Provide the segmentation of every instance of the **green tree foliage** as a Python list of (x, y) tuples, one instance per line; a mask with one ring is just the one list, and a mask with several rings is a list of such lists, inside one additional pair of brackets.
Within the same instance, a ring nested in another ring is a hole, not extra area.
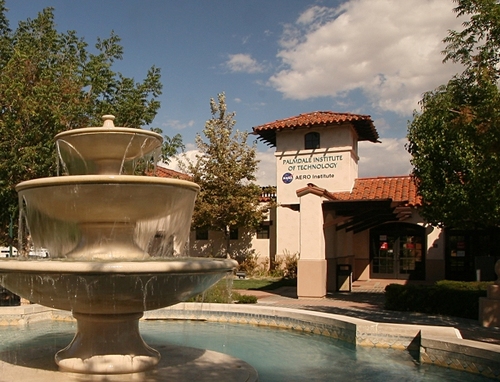
[(91, 53), (86, 43), (72, 31), (61, 33), (56, 30), (52, 8), (45, 9), (35, 18), (20, 22), (16, 30), (10, 29), (4, 0), (0, 0), (0, 178), (0, 188), (0, 242), (8, 242), (7, 234), (10, 220), (17, 215), (18, 198), (14, 188), (17, 183), (28, 179), (56, 175), (56, 166), (54, 136), (64, 130), (89, 126), (102, 126), (101, 115), (112, 114), (117, 116), (115, 123), (120, 126), (139, 127), (151, 123), (160, 105), (156, 99), (161, 93), (160, 73), (158, 68), (151, 67), (143, 82), (135, 83), (133, 79), (125, 77), (111, 69), (114, 62), (122, 58), (123, 51), (119, 43), (120, 39), (112, 32), (108, 39), (99, 39)]
[(226, 248), (229, 252), (229, 240), (230, 230), (236, 228), (248, 229), (257, 227), (263, 219), (264, 207), (259, 204), (261, 188), (254, 183), (258, 162), (256, 158), (256, 145), (248, 146), (247, 142), (248, 134), (234, 129), (235, 122), (233, 113), (228, 113), (224, 93), (220, 93), (217, 101), (212, 98), (210, 104), (212, 118), (206, 122), (203, 132), (206, 141), (198, 134), (196, 138), (196, 144), (199, 152), (193, 162), (185, 158), (182, 169), (192, 176), (194, 182), (198, 183), (201, 188), (194, 210), (192, 228), (207, 228), (211, 230), (223, 232), (227, 243)]
[[(162, 147), (160, 160), (166, 164), (170, 164), (170, 158), (177, 155), (185, 150), (185, 146), (182, 140), (181, 134), (177, 134), (171, 137), (164, 135), (164, 139)], [(151, 128), (151, 131), (155, 132), (163, 136), (163, 130), (159, 128)]]
[(408, 150), (412, 156), (413, 169), (423, 201), (422, 214), (433, 225), (466, 228), (479, 228), (500, 225), (500, 93), (498, 89), (500, 72), (500, 4), (495, 0), (457, 0), (455, 11), (458, 16), (469, 16), (461, 31), (450, 31), (444, 41), (447, 45), (444, 51), (445, 60), (463, 64), (464, 71), (450, 79), (448, 83), (424, 94), (420, 111), (415, 113), (408, 127)]

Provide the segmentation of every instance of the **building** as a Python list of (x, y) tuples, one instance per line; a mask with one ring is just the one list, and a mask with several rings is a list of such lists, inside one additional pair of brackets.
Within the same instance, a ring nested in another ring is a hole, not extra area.
[[(358, 141), (378, 143), (379, 136), (370, 116), (326, 111), (318, 111), (304, 114), (254, 127), (253, 131), (262, 141), (275, 148), (277, 178), (276, 197), (277, 205), (258, 232), (234, 232), (231, 242), (231, 250), (235, 253), (249, 246), (262, 262), (289, 254), (299, 254), (298, 269), (298, 298), (320, 298), (341, 288), (346, 274), (352, 274), (352, 280), (386, 279), (405, 280), (432, 283), (440, 279), (463, 280), (495, 280), (494, 265), (500, 254), (495, 242), (499, 230), (474, 232), (435, 228), (426, 223), (419, 213), (420, 201), (414, 181), (410, 175), (390, 177), (358, 178)], [(196, 256), (215, 256), (222, 244), (222, 235), (214, 232), (191, 232), (190, 254)]]

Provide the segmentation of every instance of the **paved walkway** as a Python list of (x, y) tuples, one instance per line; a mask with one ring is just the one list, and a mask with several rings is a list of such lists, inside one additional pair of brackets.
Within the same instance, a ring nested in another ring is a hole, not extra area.
[(296, 287), (283, 287), (270, 291), (238, 290), (239, 294), (254, 295), (258, 298), (258, 304), (299, 309), (311, 310), (348, 316), (364, 319), (376, 322), (431, 325), (436, 326), (451, 326), (456, 328), (460, 331), (463, 338), (477, 341), (500, 344), (500, 328), (484, 328), (475, 320), (447, 316), (429, 315), (418, 313), (391, 311), (384, 309), (384, 292), (385, 284), (374, 282), (362, 284), (358, 283), (353, 285), (352, 292), (341, 292), (333, 293), (322, 299), (297, 299)]

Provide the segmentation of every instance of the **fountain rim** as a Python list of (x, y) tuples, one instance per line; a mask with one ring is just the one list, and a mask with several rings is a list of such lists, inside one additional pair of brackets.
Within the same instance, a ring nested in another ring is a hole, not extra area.
[(54, 138), (55, 141), (59, 140), (65, 137), (75, 136), (79, 135), (112, 134), (136, 134), (145, 135), (150, 137), (155, 138), (161, 142), (163, 141), (163, 137), (159, 134), (155, 132), (146, 130), (139, 128), (117, 127), (112, 126), (110, 127), (87, 127), (74, 129), (61, 132), (57, 134)]
[(40, 178), (24, 181), (16, 185), (15, 189), (18, 192), (35, 188), (72, 185), (79, 186), (84, 185), (107, 184), (114, 184), (118, 185), (123, 184), (138, 184), (142, 185), (146, 184), (151, 185), (169, 185), (192, 190), (197, 192), (200, 190), (200, 186), (193, 182), (185, 180), (170, 178), (164, 178), (151, 176), (137, 175), (67, 175), (69, 176), (49, 177)]
[(64, 259), (36, 260), (4, 259), (0, 260), (0, 274), (4, 273), (71, 274), (102, 274), (106, 275), (119, 274), (130, 274), (137, 275), (144, 274), (153, 275), (160, 274), (207, 273), (233, 270), (238, 264), (235, 260), (229, 259), (197, 258), (184, 257), (184, 258), (137, 261), (75, 261)]

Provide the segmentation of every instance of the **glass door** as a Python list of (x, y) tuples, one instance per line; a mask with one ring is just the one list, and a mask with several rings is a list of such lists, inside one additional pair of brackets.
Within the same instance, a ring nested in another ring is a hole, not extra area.
[(424, 253), (424, 233), (420, 230), (418, 226), (403, 224), (388, 224), (372, 230), (371, 237), (371, 277), (376, 278), (415, 279), (425, 279)]
[(384, 234), (380, 234), (379, 237), (378, 243), (375, 244), (375, 252), (372, 258), (372, 273), (378, 275), (377, 278), (394, 278), (396, 266), (397, 256), (397, 251), (395, 252), (397, 238), (391, 235)]

